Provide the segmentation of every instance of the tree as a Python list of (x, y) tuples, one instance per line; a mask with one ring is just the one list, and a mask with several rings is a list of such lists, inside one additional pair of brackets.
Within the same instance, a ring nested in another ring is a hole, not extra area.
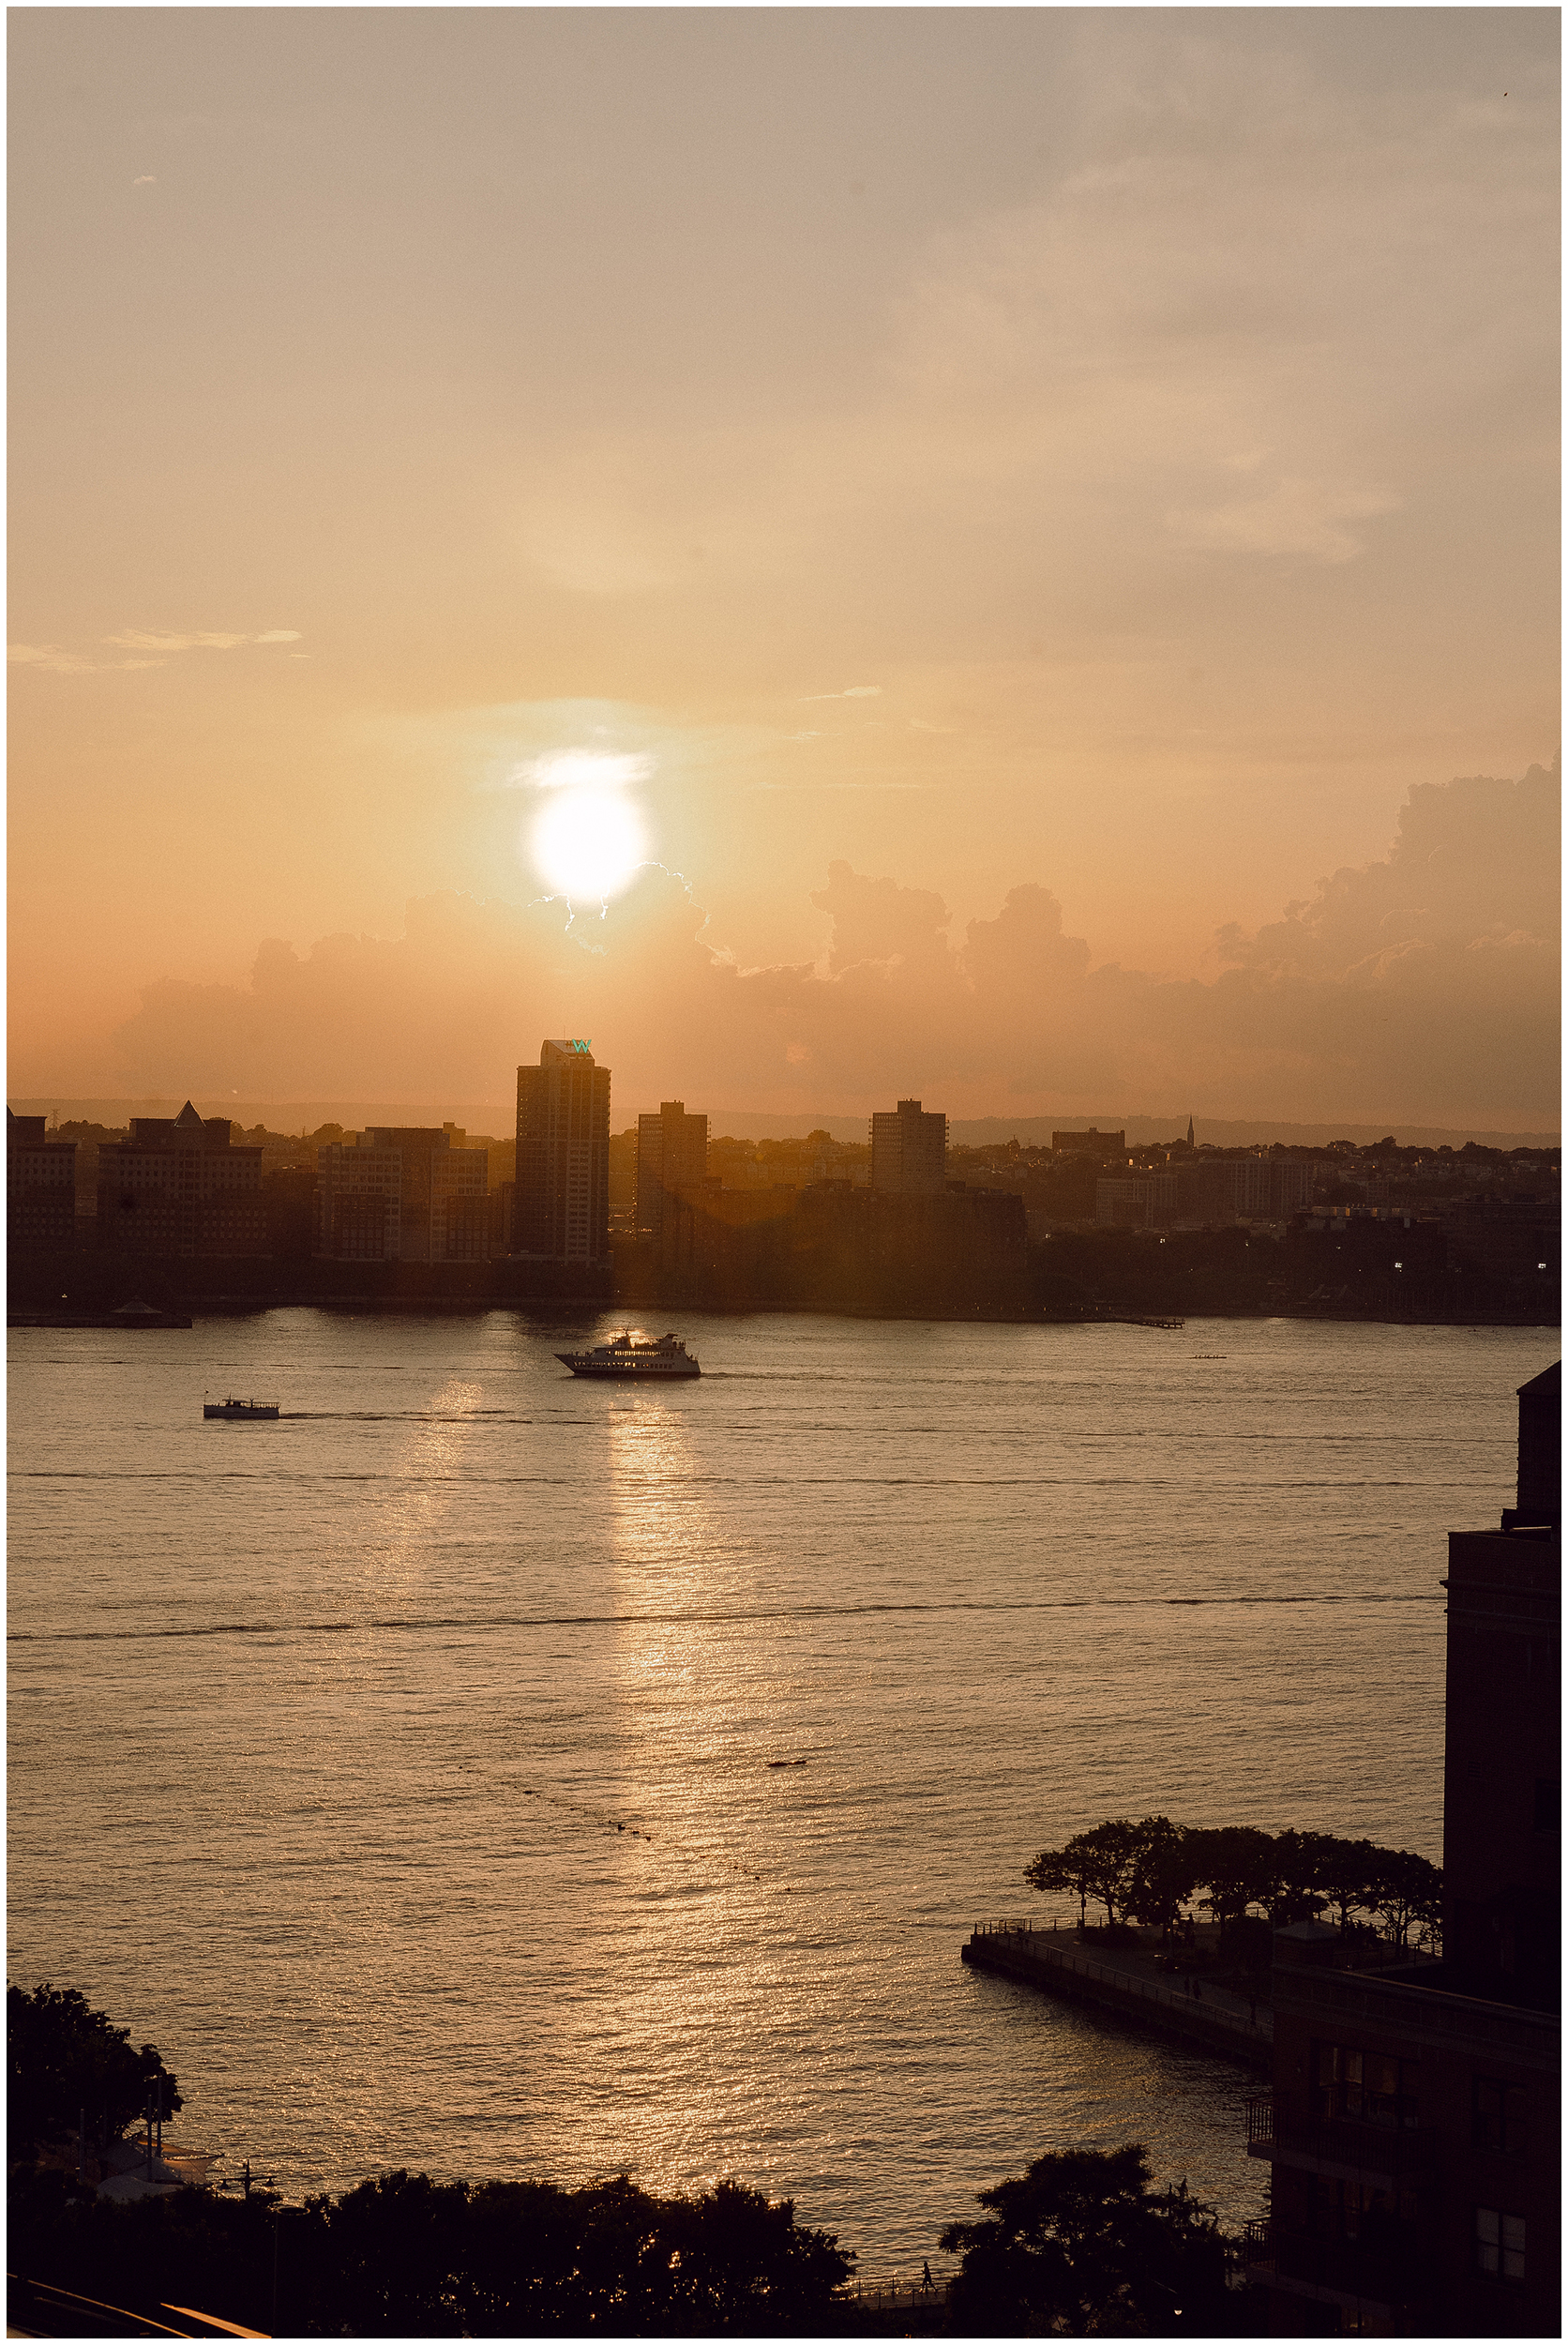
[(1273, 1861), (1274, 1875), (1274, 1893), (1269, 1902), (1269, 1919), (1275, 1929), (1304, 1919), (1317, 1917), (1324, 1902), (1319, 1876), (1334, 1844), (1329, 1836), (1289, 1829), (1274, 1837)]
[(1108, 1927), (1114, 1928), (1120, 1918), (1124, 1918), (1127, 1901), (1142, 1851), (1141, 1828), (1127, 1819), (1108, 1820), (1070, 1841), (1066, 1853), (1085, 1871), (1093, 1893), (1105, 1903)]
[(77, 2130), (84, 2109), (89, 2130), (114, 2141), (143, 2114), (150, 2086), (161, 2085), (163, 2115), (172, 2115), (183, 2106), (175, 2077), (165, 2066), (154, 2045), (131, 2049), (128, 2029), (117, 2027), (76, 1989), (60, 1989), (46, 1982), (30, 1992), (11, 1984), (7, 1989), (8, 2055), (8, 2119), (12, 2156), (62, 2140)]
[(1367, 1839), (1347, 1839), (1329, 1835), (1317, 1835), (1318, 1854), (1315, 1871), (1315, 1885), (1336, 1909), (1341, 1931), (1349, 1929), (1350, 1910), (1373, 1911), (1375, 1907), (1375, 1884), (1380, 1853)]
[(1419, 1855), (1408, 1852), (1374, 1850), (1375, 1866), (1367, 1890), (1372, 1909), (1396, 1944), (1406, 1947), (1413, 1926), (1423, 1937), (1434, 1937), (1441, 1928), (1442, 1877), (1440, 1869)]
[(1252, 1904), (1272, 1905), (1277, 1894), (1277, 1871), (1273, 1836), (1256, 1827), (1229, 1826), (1191, 1833), (1188, 1838), (1196, 1880), (1207, 1884), (1210, 1893), (1205, 1902), (1220, 1923), (1222, 1944), (1229, 1927), (1241, 1919)]
[(1087, 1897), (1097, 1889), (1097, 1869), (1093, 1856), (1076, 1840), (1061, 1850), (1041, 1852), (1023, 1871), (1026, 1882), (1044, 1894), (1070, 1893), (1078, 1896), (1080, 1907), (1080, 1928), (1085, 1926)]
[(940, 2247), (963, 2259), (949, 2298), (949, 2323), (962, 2334), (1223, 2334), (1235, 2326), (1225, 2283), (1229, 2249), (1213, 2210), (1191, 2198), (1185, 2185), (1163, 2193), (1151, 2188), (1151, 2167), (1142, 2144), (1130, 2143), (1113, 2151), (1078, 2150), (1050, 2154), (1032, 2163), (1022, 2178), (1011, 2178), (977, 2195), (987, 2219), (951, 2224), (941, 2233)]
[(318, 2197), (284, 2224), (291, 2270), (283, 2307), (313, 2334), (511, 2337), (555, 2331), (575, 2335), (822, 2334), (844, 2312), (836, 2296), (853, 2265), (832, 2235), (795, 2224), (793, 2205), (729, 2180), (696, 2198), (650, 2195), (623, 2174), (568, 2191), (548, 2182), (443, 2184), (401, 2171), (380, 2176), (339, 2199)]
[(1138, 1828), (1138, 1843), (1124, 1886), (1124, 1910), (1128, 1918), (1148, 1927), (1159, 1927), (1167, 1935), (1197, 1885), (1188, 1833), (1161, 1815), (1143, 1819)]

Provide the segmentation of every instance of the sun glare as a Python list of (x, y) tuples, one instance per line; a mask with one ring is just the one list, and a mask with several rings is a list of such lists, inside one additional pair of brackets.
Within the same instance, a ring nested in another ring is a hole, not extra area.
[(624, 792), (624, 783), (641, 778), (646, 767), (641, 760), (572, 752), (537, 770), (536, 780), (550, 794), (531, 827), (530, 846), (535, 866), (550, 889), (570, 899), (607, 900), (624, 892), (647, 856), (647, 838), (640, 811)]

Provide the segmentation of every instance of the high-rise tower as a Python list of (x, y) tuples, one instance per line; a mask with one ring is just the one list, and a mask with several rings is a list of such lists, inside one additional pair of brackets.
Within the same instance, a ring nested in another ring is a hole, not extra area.
[(572, 1263), (599, 1263), (610, 1260), (609, 1223), (610, 1070), (596, 1067), (587, 1039), (561, 1039), (543, 1042), (538, 1066), (518, 1068), (517, 1149), (513, 1246), (516, 1252)]

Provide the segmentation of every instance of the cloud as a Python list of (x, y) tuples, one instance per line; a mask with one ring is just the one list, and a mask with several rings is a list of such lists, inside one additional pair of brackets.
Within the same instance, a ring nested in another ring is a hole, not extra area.
[(129, 649), (173, 653), (198, 648), (226, 650), (248, 645), (299, 642), (302, 638), (299, 630), (275, 629), (260, 633), (177, 632), (148, 632), (131, 629), (103, 639), (112, 644)]
[(303, 956), (278, 939), (262, 945), (246, 987), (159, 980), (112, 1041), (113, 1081), (133, 1093), (234, 1087), (251, 1097), (505, 1097), (510, 1072), (547, 1031), (593, 1031), (615, 1076), (617, 1114), (678, 1093), (701, 1105), (851, 1112), (910, 1090), (957, 1113), (1133, 1111), (1449, 1123), (1516, 1128), (1552, 1127), (1559, 1116), (1558, 774), (1534, 767), (1517, 782), (1477, 777), (1413, 791), (1387, 856), (1329, 876), (1272, 925), (1222, 933), (1225, 966), (1214, 980), (1176, 980), (1096, 961), (1049, 889), (1030, 880), (957, 938), (942, 897), (836, 861), (812, 902), (833, 924), (819, 962), (751, 967), (708, 940), (703, 914), (671, 875), (651, 870), (595, 932), (597, 952), (580, 951), (551, 911), (439, 894), (410, 902), (401, 937), (328, 936)]
[(102, 640), (113, 646), (136, 652), (160, 654), (158, 658), (139, 657), (109, 661), (94, 660), (57, 645), (8, 644), (8, 658), (11, 664), (29, 665), (49, 673), (66, 674), (136, 672), (163, 665), (170, 654), (196, 648), (229, 649), (249, 644), (294, 643), (303, 639), (297, 630), (273, 630), (252, 635), (207, 633), (173, 634), (128, 630)]
[(143, 174), (135, 177), (131, 183), (133, 187), (152, 186), (157, 184), (156, 174)]
[(585, 788), (599, 792), (627, 788), (650, 779), (656, 769), (654, 758), (645, 754), (607, 752), (589, 749), (572, 749), (544, 755), (515, 766), (500, 785), (505, 788)]
[(882, 696), (883, 688), (877, 686), (854, 686), (837, 692), (803, 696), (808, 702), (863, 699)]
[(56, 645), (37, 645), (15, 643), (8, 646), (8, 659), (10, 663), (33, 665), (53, 673), (66, 673), (92, 672), (98, 663), (82, 659)]
[(108, 662), (98, 662), (83, 658), (56, 645), (33, 645), (20, 643), (8, 645), (8, 660), (13, 664), (31, 665), (50, 673), (106, 673), (138, 670), (163, 665), (162, 660), (135, 658)]

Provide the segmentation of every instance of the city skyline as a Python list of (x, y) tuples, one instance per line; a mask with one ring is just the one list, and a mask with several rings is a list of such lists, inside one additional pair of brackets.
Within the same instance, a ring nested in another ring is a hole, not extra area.
[(609, 1032), (631, 1095), (722, 1097), (748, 1112), (867, 1112), (877, 1097), (941, 1087), (951, 1113), (1093, 1114), (1118, 1098), (1156, 1112), (1545, 1128), (1557, 1120), (1557, 38), (1546, 11), (717, 13), (394, 15), (237, 11), (13, 18), (12, 1083), (16, 1092), (484, 1097), (508, 999), (544, 1031)]

